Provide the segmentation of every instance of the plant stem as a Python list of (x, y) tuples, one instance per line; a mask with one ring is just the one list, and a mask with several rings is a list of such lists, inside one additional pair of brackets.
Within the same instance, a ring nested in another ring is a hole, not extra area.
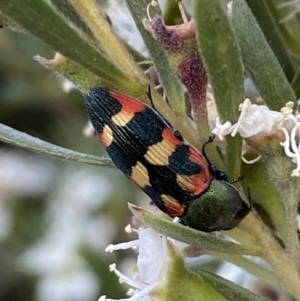
[(261, 257), (265, 259), (272, 267), (276, 273), (282, 280), (282, 284), (288, 292), (289, 292), (298, 300), (300, 300), (300, 276), (297, 267), (291, 257), (289, 253), (282, 249), (276, 241), (272, 236), (270, 232), (264, 225), (259, 218), (258, 218), (253, 214), (249, 214), (243, 221), (240, 225), (241, 228), (253, 234), (258, 240), (263, 247), (263, 252)]
[(282, 196), (284, 203), (285, 214), (287, 218), (286, 221), (286, 225), (289, 230), (287, 234), (286, 245), (286, 251), (289, 253), (295, 264), (297, 264), (300, 270), (300, 265), (299, 261), (300, 257), (299, 251), (299, 244), (297, 230), (297, 207), (298, 203), (299, 195), (298, 183), (293, 183), (297, 181), (291, 181), (284, 184), (289, 183), (287, 188), (285, 184), (285, 191), (289, 191), (288, 199), (285, 198), (288, 196)]
[(117, 37), (113, 31), (111, 26), (107, 20), (105, 16), (101, 11), (96, 1), (92, 0), (72, 0), (71, 2), (74, 7), (78, 13), (91, 30), (101, 49), (105, 51), (115, 65), (119, 67), (123, 72), (128, 74), (135, 79), (135, 81), (143, 85), (148, 84), (148, 81), (142, 71), (137, 65), (128, 51), (124, 45), (121, 41), (119, 37)]
[(114, 168), (115, 166), (110, 159), (106, 158), (93, 156), (78, 152), (67, 149), (44, 141), (4, 125), (0, 123), (0, 141), (1, 141), (30, 150), (40, 153), (52, 156), (58, 158), (75, 162), (101, 166), (105, 167)]

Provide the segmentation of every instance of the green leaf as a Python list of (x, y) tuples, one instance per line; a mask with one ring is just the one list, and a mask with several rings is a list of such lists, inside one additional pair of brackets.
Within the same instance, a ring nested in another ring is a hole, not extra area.
[(248, 5), (256, 19), (261, 29), (264, 34), (266, 39), (283, 70), (285, 74), (288, 81), (291, 82), (295, 74), (291, 59), (285, 44), (283, 40), (280, 32), (277, 26), (275, 21), (272, 16), (267, 5), (266, 4), (265, 0), (258, 1), (256, 0), (246, 0)]
[(210, 251), (207, 253), (218, 258), (236, 265), (240, 267), (246, 271), (252, 274), (261, 279), (267, 283), (271, 285), (276, 286), (280, 285), (281, 281), (279, 277), (277, 276), (275, 272), (249, 259), (244, 256), (233, 254), (227, 254), (218, 252)]
[(49, 60), (39, 56), (36, 56), (33, 58), (46, 68), (50, 69), (52, 71), (56, 74), (64, 77), (71, 81), (81, 92), (85, 94), (89, 91), (91, 87), (95, 87), (100, 86), (107, 87), (113, 90), (118, 90), (118, 88), (115, 84), (115, 82), (108, 82), (103, 79), (99, 78), (98, 76), (84, 68), (80, 65), (72, 61), (58, 53), (57, 52), (53, 59)]
[[(173, 109), (181, 115), (184, 116), (185, 114), (185, 101), (183, 89), (178, 79), (170, 65), (168, 55), (162, 47), (152, 36), (145, 27), (143, 21), (148, 18), (147, 13), (148, 0), (126, 0), (127, 5), (137, 26), (152, 59), (160, 80), (170, 104)], [(151, 15), (162, 14), (158, 6), (154, 7), (150, 6)]]
[[(72, 5), (85, 23), (91, 31), (95, 39), (95, 41), (100, 48), (114, 65), (118, 67), (122, 72), (133, 78), (135, 82), (141, 86), (145, 86), (149, 84), (148, 80), (140, 68), (138, 67), (133, 58), (127, 50), (125, 46), (121, 41), (119, 37), (114, 33), (111, 25), (108, 21), (106, 15), (100, 9), (96, 1), (86, 0), (71, 0)], [(145, 87), (139, 91), (144, 94)]]
[(129, 208), (135, 216), (136, 216), (146, 225), (152, 228), (158, 232), (169, 237), (176, 239), (183, 242), (197, 246), (206, 251), (215, 251), (224, 253), (237, 254), (259, 255), (262, 249), (259, 245), (245, 245), (237, 244), (232, 242), (201, 231), (196, 230), (165, 219), (157, 216), (147, 211), (140, 207), (130, 204), (129, 203)]
[[(239, 114), (238, 108), (240, 103), (244, 100), (244, 80), (242, 62), (239, 48), (233, 31), (230, 23), (220, 1), (202, 0), (204, 1), (194, 1), (194, 15), (196, 26), (196, 31), (200, 48), (200, 52), (202, 56), (208, 75), (209, 80), (213, 88), (214, 95), (221, 121), (224, 122), (229, 121), (233, 123), (237, 121)], [(233, 138), (227, 136), (227, 155), (226, 166), (230, 177), (234, 177), (238, 175), (240, 171), (241, 144), (242, 142), (241, 138)]]
[(108, 274), (107, 257), (103, 253), (96, 250), (92, 248), (88, 245), (81, 245), (77, 250), (79, 255), (85, 262), (88, 266), (89, 270), (93, 272), (96, 277), (97, 281), (101, 282), (101, 286), (98, 287), (99, 293), (98, 291), (98, 296), (105, 295), (109, 296), (111, 298), (121, 298), (126, 294), (124, 286), (120, 282), (118, 278), (115, 274), (110, 272)]
[(287, 18), (291, 13), (290, 7), (286, 6), (281, 8), (280, 6), (288, 2), (284, 0), (265, 0), (268, 6), (273, 17), (276, 21), (278, 27), (281, 32), (284, 39), (290, 50), (292, 51), (293, 55), (300, 59), (300, 37), (299, 33), (300, 29), (300, 24), (298, 18), (294, 17), (287, 19)]
[(206, 281), (216, 290), (226, 297), (228, 299), (231, 301), (267, 301), (267, 299), (263, 297), (259, 296), (240, 286), (219, 276), (204, 270), (198, 270), (198, 272), (203, 278)]
[(235, 0), (233, 3), (233, 17), (232, 21), (236, 33), (238, 37), (239, 43), (242, 53), (243, 61), (246, 71), (252, 79), (257, 89), (269, 107), (270, 109), (279, 111), (288, 101), (292, 101), (296, 104), (296, 99), (292, 89), (287, 80), (279, 63), (271, 49), (262, 31), (248, 6), (244, 0)]
[(168, 263), (166, 266), (167, 268), (163, 276), (163, 281), (154, 289), (152, 293), (156, 300), (165, 301), (187, 301), (185, 300), (194, 301), (204, 300), (209, 301), (229, 301), (229, 299), (226, 299), (221, 293), (216, 290), (207, 282), (203, 280), (203, 278), (196, 274), (191, 272), (186, 268), (185, 263), (181, 254), (175, 248), (172, 243), (168, 243)]
[[(68, 0), (51, 0), (51, 1), (56, 8), (70, 21), (80, 30), (85, 33), (87, 37), (89, 37), (95, 44), (95, 38), (93, 34), (90, 29), (77, 12)], [(135, 61), (139, 61), (138, 62), (146, 60), (144, 56), (142, 55), (136, 50), (124, 41), (122, 39), (122, 44), (124, 44), (127, 49), (135, 59)]]
[(294, 78), (293, 79), (291, 84), (293, 89), (294, 89), (295, 92), (297, 97), (299, 98), (300, 96), (300, 67), (299, 67), (296, 73)]
[(200, 48), (200, 52), (204, 61), (210, 82), (213, 88), (214, 95), (222, 122), (228, 121), (232, 122), (236, 122), (239, 116), (238, 106), (244, 99), (244, 80), (242, 62), (240, 51), (232, 28), (220, 1), (203, 0), (194, 2), (194, 15), (196, 26), (196, 31)]
[(179, 8), (177, 2), (172, 0), (167, 0), (166, 3), (166, 5), (164, 9), (163, 16), (164, 22), (168, 25), (175, 25), (177, 21), (181, 19), (181, 16)]
[(266, 213), (271, 220), (271, 222), (275, 227), (276, 230), (280, 235), (283, 241), (285, 241), (288, 235), (288, 231), (286, 223), (286, 219), (283, 206), (280, 195), (277, 189), (271, 181), (268, 176), (266, 168), (262, 160), (260, 160), (254, 164), (250, 164), (242, 163), (242, 173), (244, 176), (244, 184), (245, 188), (249, 187), (250, 191), (251, 197), (255, 203), (259, 205)]
[(77, 12), (68, 0), (50, 0), (51, 2), (57, 9), (59, 11), (70, 21), (79, 29), (86, 34), (89, 38), (94, 39), (93, 35), (91, 31), (84, 21), (80, 17)]
[(52, 144), (31, 136), (25, 133), (16, 130), (2, 124), (0, 124), (0, 141), (7, 143), (26, 149), (31, 150), (36, 152), (65, 160), (81, 163), (112, 168), (115, 168), (115, 166), (110, 159), (102, 157), (98, 157), (74, 151), (61, 147)]
[(15, 22), (13, 21), (9, 18), (5, 16), (0, 12), (0, 29), (5, 28), (7, 28), (11, 30), (12, 31), (20, 33), (26, 33), (26, 30), (20, 26)]
[(76, 30), (66, 22), (66, 20), (49, 5), (48, 1), (42, 0), (4, 0), (0, 2), (0, 9), (3, 13), (42, 40), (55, 50), (60, 52), (65, 56), (80, 64), (85, 68), (107, 81), (113, 81), (125, 90), (130, 90), (143, 92), (145, 87), (140, 85), (129, 76), (124, 73), (119, 69), (102, 53), (92, 44), (88, 41), (84, 35)]

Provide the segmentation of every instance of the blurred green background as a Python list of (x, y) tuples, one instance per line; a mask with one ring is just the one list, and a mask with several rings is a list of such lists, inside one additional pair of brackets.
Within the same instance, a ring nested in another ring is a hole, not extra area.
[[(125, 297), (125, 287), (121, 287), (116, 276), (108, 271), (109, 263), (116, 262), (119, 268), (131, 272), (130, 263), (134, 261), (133, 252), (121, 251), (108, 255), (104, 250), (108, 244), (126, 241), (136, 237), (124, 233), (124, 228), (131, 220), (131, 215), (127, 207), (127, 202), (150, 204), (149, 200), (129, 181), (117, 170), (107, 169), (62, 161), (0, 143), (0, 301), (51, 301), (84, 301), (97, 300), (103, 293), (111, 298)], [(63, 91), (64, 80), (57, 77), (33, 60), (33, 56), (38, 54), (50, 59), (55, 55), (48, 47), (32, 36), (15, 33), (0, 28), (0, 122), (44, 140), (71, 149), (97, 155), (106, 155), (99, 141), (95, 137), (87, 138), (83, 136), (83, 129), (88, 122), (82, 95), (77, 90)]]

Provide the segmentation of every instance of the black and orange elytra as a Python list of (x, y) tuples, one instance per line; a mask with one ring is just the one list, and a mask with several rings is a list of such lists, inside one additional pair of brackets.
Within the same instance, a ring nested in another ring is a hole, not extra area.
[[(235, 227), (251, 210), (243, 200), (238, 191), (228, 180), (225, 173), (216, 169), (207, 158), (204, 145), (201, 153), (185, 141), (179, 133), (173, 129), (165, 119), (152, 108), (136, 99), (99, 87), (90, 90), (86, 97), (86, 105), (88, 114), (94, 128), (108, 154), (119, 169), (151, 198), (160, 210), (173, 217), (179, 217), (182, 223), (193, 228), (207, 232), (219, 230), (226, 230)], [(206, 143), (212, 142), (212, 137)]]

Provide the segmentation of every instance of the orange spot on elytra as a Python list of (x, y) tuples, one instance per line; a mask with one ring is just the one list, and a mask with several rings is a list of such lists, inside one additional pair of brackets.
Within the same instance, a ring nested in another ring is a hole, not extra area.
[(202, 193), (209, 188), (210, 183), (213, 177), (209, 174), (208, 176), (205, 172), (201, 172), (193, 175), (179, 175), (179, 173), (176, 177), (177, 182), (182, 189), (195, 195), (195, 196), (200, 194)]
[(112, 96), (112, 97), (116, 98), (118, 102), (122, 105), (122, 110), (120, 111), (124, 113), (126, 112), (134, 114), (135, 113), (143, 111), (146, 107), (146, 105), (136, 99), (119, 93), (112, 91), (110, 91), (110, 93)]
[(125, 126), (132, 120), (137, 112), (139, 112), (143, 111), (146, 107), (146, 105), (136, 99), (116, 92), (110, 91), (111, 96), (115, 98), (122, 106), (122, 108), (120, 112), (116, 114), (111, 118), (114, 123), (118, 126), (124, 127)]
[(104, 146), (106, 148), (111, 145), (111, 144), (113, 140), (113, 133), (111, 128), (107, 125), (105, 125), (103, 129), (103, 133), (98, 135)]
[(165, 128), (162, 132), (162, 136), (163, 140), (159, 142), (148, 147), (148, 149), (145, 155), (144, 156), (146, 160), (150, 163), (154, 165), (159, 165), (163, 166), (169, 164), (169, 159), (176, 149), (176, 146), (179, 145), (183, 144), (183, 142), (177, 138), (169, 128)]
[(193, 193), (194, 195), (198, 195), (202, 193), (206, 190), (208, 189), (212, 179), (212, 176), (207, 162), (201, 153), (195, 149), (191, 146), (189, 146), (189, 159), (201, 167), (201, 171), (199, 173), (191, 175), (182, 175), (178, 174), (176, 178), (177, 178), (177, 182), (182, 189), (189, 192)]
[(179, 217), (183, 215), (184, 215), (185, 211), (185, 207), (184, 207), (175, 199), (169, 195), (163, 194), (162, 193), (161, 197), (164, 202), (167, 209), (166, 212), (169, 215), (173, 217)]
[(138, 161), (135, 166), (132, 167), (132, 172), (130, 178), (133, 182), (141, 188), (143, 188), (146, 186), (150, 186), (149, 174), (148, 173), (147, 169), (142, 163)]
[(130, 122), (135, 115), (135, 113), (134, 112), (130, 112), (122, 110), (122, 111), (115, 115), (111, 117), (112, 122), (118, 126), (124, 127), (125, 126)]
[(166, 140), (171, 144), (176, 146), (178, 145), (182, 145), (183, 143), (184, 142), (180, 140), (174, 135), (173, 131), (168, 128), (165, 128), (162, 132), (162, 136), (164, 140)]

